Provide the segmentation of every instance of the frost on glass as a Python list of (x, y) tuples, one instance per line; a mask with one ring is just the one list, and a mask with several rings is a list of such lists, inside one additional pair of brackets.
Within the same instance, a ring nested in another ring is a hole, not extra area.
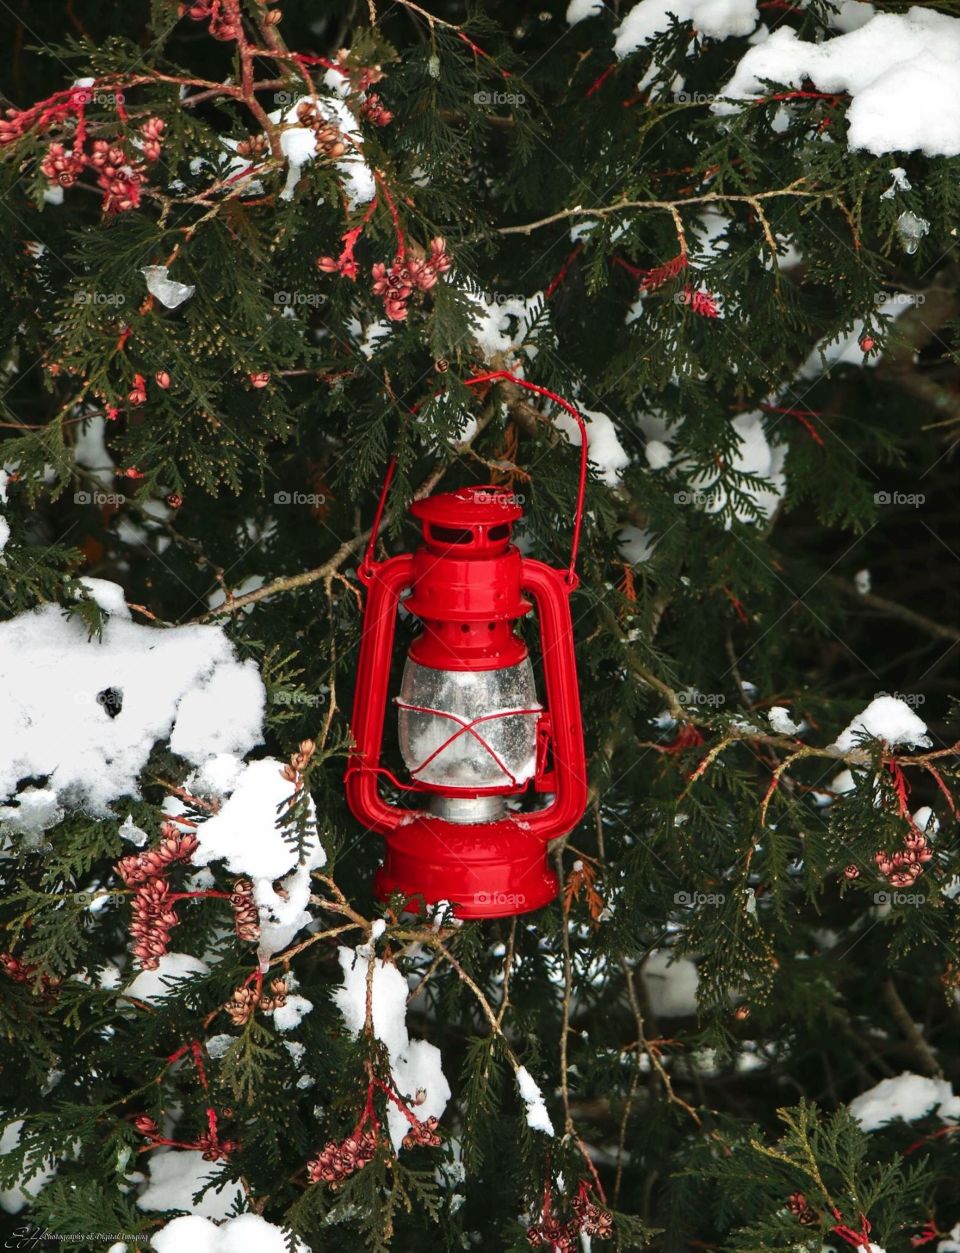
[[(475, 737), (480, 736), (520, 784), (534, 775), (537, 714), (505, 711), (538, 710), (532, 665), (528, 659), (512, 667), (482, 671), (451, 671), (428, 668), (406, 660), (399, 701), (399, 740), (404, 760), (413, 777), (424, 783), (451, 787), (478, 788), (506, 786), (512, 781)], [(484, 717), (471, 732), (465, 730), (450, 743), (442, 747), (460, 729), (462, 722), (468, 722)], [(403, 706), (413, 706), (436, 713), (416, 712)], [(433, 759), (421, 770), (416, 769), (429, 758)], [(444, 717), (444, 713), (455, 715), (460, 721)], [(495, 718), (483, 716), (495, 713), (506, 714)]]

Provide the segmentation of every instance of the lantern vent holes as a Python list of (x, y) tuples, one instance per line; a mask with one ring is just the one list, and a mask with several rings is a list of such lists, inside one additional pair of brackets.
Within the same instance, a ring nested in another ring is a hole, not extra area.
[(506, 524), (500, 524), (489, 529), (487, 533), (488, 539), (492, 541), (498, 541), (509, 538), (510, 533), (510, 527)]
[(446, 527), (433, 525), (430, 529), (430, 537), (436, 541), (449, 544), (470, 544), (474, 538), (473, 530)]

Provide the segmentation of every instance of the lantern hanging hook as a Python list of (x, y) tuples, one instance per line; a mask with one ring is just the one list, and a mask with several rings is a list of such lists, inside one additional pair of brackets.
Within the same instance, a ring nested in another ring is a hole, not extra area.
[[(561, 407), (577, 422), (581, 437), (581, 448), (577, 501), (575, 512), (569, 564), (564, 578), (570, 588), (575, 589), (579, 582), (576, 572), (576, 565), (582, 522), (587, 475), (588, 451), (588, 440), (586, 424), (582, 416), (574, 406), (552, 391), (523, 379), (507, 371), (500, 370), (477, 375), (464, 380), (465, 386), (475, 386), (485, 382), (506, 381), (545, 397)], [(364, 558), (358, 569), (358, 576), (364, 583), (369, 580), (374, 566), (376, 544), (390, 486), (396, 467), (396, 456), (390, 458), (381, 491)]]

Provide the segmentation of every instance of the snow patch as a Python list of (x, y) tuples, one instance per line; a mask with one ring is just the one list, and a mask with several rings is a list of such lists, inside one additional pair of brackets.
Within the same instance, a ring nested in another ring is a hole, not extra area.
[(526, 1106), (526, 1117), (528, 1125), (534, 1130), (540, 1131), (549, 1136), (554, 1136), (555, 1132), (553, 1124), (548, 1112), (539, 1086), (525, 1067), (521, 1066), (517, 1071), (516, 1076), (519, 1092)]
[(151, 1244), (156, 1253), (311, 1253), (308, 1247), (296, 1237), (291, 1247), (290, 1238), (283, 1230), (256, 1214), (247, 1213), (235, 1217), (219, 1226), (205, 1217), (193, 1215), (176, 1218), (151, 1237)]
[(616, 56), (622, 59), (648, 43), (656, 36), (669, 28), (672, 14), (681, 22), (692, 21), (695, 31), (710, 38), (720, 39), (732, 36), (748, 36), (759, 21), (756, 0), (641, 0), (624, 18), (617, 31), (614, 50)]
[[(168, 1149), (152, 1153), (149, 1160), (149, 1179), (137, 1201), (138, 1207), (146, 1211), (181, 1210), (201, 1219), (222, 1219), (246, 1201), (242, 1186), (235, 1182), (210, 1188), (198, 1202), (194, 1203), (193, 1196), (212, 1179), (217, 1179), (225, 1175), (225, 1165), (206, 1162), (199, 1151)], [(183, 1244), (177, 1250), (188, 1248), (194, 1253), (194, 1245)], [(172, 1250), (179, 1247), (169, 1243), (168, 1248)]]
[(852, 1100), (848, 1109), (864, 1131), (876, 1130), (898, 1118), (908, 1122), (918, 1120), (933, 1112), (946, 1123), (960, 1120), (960, 1097), (955, 1095), (949, 1081), (903, 1072), (899, 1076), (885, 1079)]
[[(852, 98), (847, 113), (849, 147), (880, 155), (892, 152), (921, 151), (929, 156), (960, 154), (960, 19), (914, 6), (905, 14), (878, 14), (858, 28), (816, 44), (799, 39), (793, 30), (784, 26), (772, 32), (766, 41), (747, 50), (722, 94), (726, 98), (711, 105), (716, 114), (729, 114), (738, 110), (737, 100), (760, 98), (767, 92), (764, 79), (799, 89), (807, 78), (822, 92), (848, 92)], [(696, 0), (682, 0), (678, 16), (682, 15)], [(643, 0), (627, 19), (645, 6), (661, 0)]]
[(298, 931), (311, 921), (309, 905), (311, 871), (324, 865), (327, 857), (317, 834), (313, 801), (307, 798), (307, 816), (302, 860), (290, 830), (286, 839), (278, 821), (293, 795), (293, 785), (282, 776), (283, 764), (272, 757), (247, 764), (237, 778), (231, 794), (217, 813), (197, 825), (195, 832), (199, 845), (191, 861), (200, 867), (221, 859), (231, 873), (250, 877), (254, 886), (253, 894), (260, 912), (261, 934), (259, 951), (261, 962), (289, 944)]
[(168, 952), (159, 958), (159, 964), (154, 970), (141, 970), (125, 990), (125, 995), (152, 1005), (176, 991), (176, 984), (197, 975), (208, 973), (209, 968), (205, 962), (188, 954), (176, 952)]
[[(441, 1116), (451, 1095), (451, 1090), (442, 1070), (440, 1050), (426, 1040), (410, 1040), (406, 1023), (407, 981), (395, 966), (375, 957), (366, 956), (358, 949), (341, 946), (338, 955), (343, 974), (343, 983), (334, 993), (333, 999), (341, 1013), (348, 1030), (357, 1037), (366, 1023), (367, 983), (371, 960), (373, 964), (372, 987), (372, 1023), (374, 1035), (385, 1044), (389, 1055), (393, 1082), (399, 1095), (406, 1100), (420, 1120)], [(388, 1127), (394, 1151), (399, 1152), (410, 1125), (405, 1115), (390, 1101), (387, 1110)], [(416, 1101), (422, 1092), (423, 1100)]]
[(40, 777), (62, 806), (82, 808), (96, 817), (111, 817), (110, 804), (123, 796), (139, 796), (138, 778), (156, 742), (165, 741), (194, 765), (201, 766), (211, 754), (226, 751), (245, 753), (260, 742), (265, 692), (254, 662), (237, 660), (230, 641), (219, 626), (193, 625), (162, 629), (132, 623), (119, 586), (102, 580), (84, 579), (86, 589), (107, 613), (101, 638), (88, 638), (87, 627), (79, 617), (67, 618), (59, 606), (47, 604), (0, 624), (0, 685), (5, 693), (5, 715), (0, 731), (0, 801), (16, 799), (19, 780)]
[(858, 715), (851, 721), (832, 746), (840, 753), (850, 752), (859, 747), (866, 737), (883, 740), (889, 746), (930, 747), (931, 743), (925, 724), (901, 698), (884, 695), (877, 697)]

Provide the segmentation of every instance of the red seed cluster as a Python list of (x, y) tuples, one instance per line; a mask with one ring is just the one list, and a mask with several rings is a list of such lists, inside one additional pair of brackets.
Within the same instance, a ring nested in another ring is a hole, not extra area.
[(115, 867), (126, 886), (136, 889), (132, 903), (133, 918), (129, 930), (134, 942), (134, 954), (144, 969), (156, 969), (160, 958), (168, 951), (171, 932), (179, 921), (166, 877), (168, 869), (176, 863), (188, 861), (199, 844), (193, 832), (181, 832), (171, 823), (165, 823), (160, 844), (157, 848), (123, 857)]
[(341, 1142), (332, 1141), (327, 1143), (318, 1155), (307, 1164), (308, 1177), (313, 1182), (326, 1182), (336, 1191), (344, 1180), (364, 1167), (375, 1155), (377, 1140), (374, 1131), (366, 1130), (349, 1135)]
[(394, 115), (383, 104), (381, 97), (375, 93), (371, 93), (365, 100), (361, 108), (361, 115), (377, 127), (384, 127), (390, 124)]
[(235, 881), (230, 899), (230, 903), (233, 910), (236, 935), (243, 941), (257, 941), (260, 937), (260, 921), (258, 909), (253, 897), (253, 885), (251, 880), (242, 878)]
[(239, 0), (195, 0), (194, 4), (180, 4), (179, 9), (180, 16), (186, 16), (195, 21), (209, 21), (209, 33), (215, 39), (222, 41), (236, 41), (242, 37), (242, 21)]
[(875, 861), (878, 869), (894, 887), (910, 887), (922, 872), (924, 864), (933, 858), (933, 853), (929, 847), (926, 836), (916, 827), (903, 841), (904, 846), (903, 850), (888, 854), (882, 851), (875, 854)]
[(416, 1120), (404, 1137), (402, 1146), (409, 1149), (415, 1146), (438, 1147), (441, 1143), (441, 1138), (436, 1132), (438, 1121), (437, 1117), (432, 1116), (424, 1121)]
[(445, 241), (438, 237), (431, 241), (429, 257), (423, 260), (415, 258), (397, 257), (389, 269), (381, 261), (372, 266), (373, 293), (383, 299), (386, 318), (391, 321), (404, 321), (408, 313), (408, 301), (415, 291), (428, 292), (436, 283), (440, 274), (450, 269), (451, 261), (447, 254)]

